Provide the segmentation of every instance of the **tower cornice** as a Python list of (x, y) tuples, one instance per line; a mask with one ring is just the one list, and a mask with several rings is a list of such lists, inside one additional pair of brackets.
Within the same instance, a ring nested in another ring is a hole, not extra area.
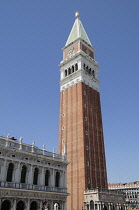
[(99, 67), (99, 65), (96, 60), (95, 62), (95, 59), (91, 58), (91, 57), (81, 50), (75, 53), (70, 57), (69, 57), (59, 63), (61, 64), (57, 65), (61, 67), (68, 63), (72, 60), (76, 58), (80, 55), (87, 60), (97, 67)]
[(85, 40), (80, 37), (78, 38), (69, 44), (63, 47), (62, 49), (63, 51), (67, 49), (77, 42), (79, 41), (83, 42), (86, 46), (90, 48), (90, 50), (96, 51), (94, 50), (96, 50), (92, 45), (88, 44)]

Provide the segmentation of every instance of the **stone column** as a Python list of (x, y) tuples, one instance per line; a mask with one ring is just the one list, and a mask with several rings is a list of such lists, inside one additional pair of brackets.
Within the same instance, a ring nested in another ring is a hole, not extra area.
[(62, 210), (66, 210), (66, 201), (63, 201), (62, 204)]
[(67, 186), (66, 179), (66, 175), (67, 177), (66, 171), (64, 171), (64, 188), (68, 187)]
[(21, 176), (20, 163), (19, 162), (15, 162), (14, 167), (13, 175), (12, 180), (12, 182), (16, 183), (15, 186), (17, 188), (19, 188), (19, 184)]
[(101, 205), (97, 204), (97, 209), (100, 210), (100, 206)]
[(120, 209), (118, 204), (115, 205), (116, 209), (117, 210), (119, 210)]
[(45, 178), (44, 180), (45, 174), (43, 166), (40, 174), (40, 185), (44, 186), (45, 184), (44, 182)]
[(55, 169), (52, 170), (51, 181), (51, 186), (54, 187), (55, 187)]
[(38, 209), (42, 210), (42, 206), (43, 204), (41, 200), (40, 203), (40, 208)]
[(102, 205), (104, 204), (100, 203), (99, 206), (100, 206), (100, 210), (104, 209), (102, 207)]
[(28, 199), (27, 202), (27, 210), (30, 210), (30, 199)]
[(63, 171), (60, 171), (60, 173), (59, 186), (61, 188), (63, 188), (63, 183), (64, 185), (63, 180), (64, 182), (63, 178), (64, 180), (63, 175)]
[(6, 164), (7, 166), (6, 162), (7, 164), (6, 160), (4, 160), (3, 165), (1, 168), (1, 181), (6, 181), (7, 175), (7, 169)]
[(38, 185), (44, 185), (44, 168), (43, 167), (39, 167), (38, 181)]
[(54, 205), (52, 200), (50, 204), (50, 209), (53, 210), (54, 208), (54, 206), (52, 205)]
[(21, 175), (21, 170), (23, 169), (20, 168), (20, 164), (21, 163), (17, 162), (15, 168), (14, 182), (17, 183), (21, 182), (20, 181)]
[(53, 169), (48, 170), (50, 171), (49, 184), (50, 187), (54, 186), (53, 185), (53, 179), (52, 181), (53, 177)]
[(31, 164), (29, 168), (28, 166), (28, 179), (29, 189), (32, 189), (33, 179), (34, 176), (33, 171), (33, 166)]
[(17, 205), (16, 198), (13, 200), (13, 204), (12, 205), (11, 210), (15, 210), (16, 208), (16, 203)]
[(127, 203), (124, 207), (125, 210), (129, 209), (128, 208)]
[(111, 210), (111, 205), (112, 204), (108, 203), (108, 210)]

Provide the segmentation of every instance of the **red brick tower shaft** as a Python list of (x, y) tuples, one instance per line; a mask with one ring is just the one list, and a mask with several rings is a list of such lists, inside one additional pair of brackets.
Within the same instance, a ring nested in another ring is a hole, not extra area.
[(62, 154), (64, 150), (64, 143), (66, 143), (67, 151), (67, 160), (70, 162), (67, 169), (67, 185), (70, 196), (68, 196), (67, 205), (67, 210), (81, 210), (84, 206), (84, 189), (101, 188), (107, 188), (107, 179), (105, 155), (101, 110), (99, 89), (98, 72), (98, 68), (99, 66), (94, 59), (94, 50), (79, 18), (78, 12), (76, 15), (76, 19), (66, 44), (63, 50), (64, 55), (63, 60), (60, 64), (61, 70), (61, 78), (60, 82), (61, 86), (60, 105), (60, 115), (59, 138), (59, 153)]

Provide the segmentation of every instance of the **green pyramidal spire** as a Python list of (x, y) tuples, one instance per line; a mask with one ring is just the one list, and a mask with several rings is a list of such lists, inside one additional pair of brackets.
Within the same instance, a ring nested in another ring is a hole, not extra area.
[(92, 45), (89, 39), (83, 26), (79, 18), (79, 12), (76, 12), (75, 15), (76, 19), (73, 26), (67, 41), (65, 46), (66, 46), (73, 42), (79, 38), (80, 38), (82, 39), (90, 45), (92, 46)]

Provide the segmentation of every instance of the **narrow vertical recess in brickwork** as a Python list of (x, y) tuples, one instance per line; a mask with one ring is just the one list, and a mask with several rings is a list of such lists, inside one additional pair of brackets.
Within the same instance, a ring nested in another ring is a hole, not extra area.
[(62, 143), (61, 136), (62, 138), (61, 129), (61, 115), (63, 107), (62, 104), (63, 99), (62, 95), (62, 91), (60, 94), (60, 107), (59, 120), (59, 152), (61, 155), (62, 151)]

